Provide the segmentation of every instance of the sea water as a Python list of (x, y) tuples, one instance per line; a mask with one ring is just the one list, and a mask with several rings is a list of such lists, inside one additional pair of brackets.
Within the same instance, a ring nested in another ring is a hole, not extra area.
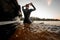
[(60, 21), (33, 21), (33, 23), (42, 23), (43, 22), (45, 24), (55, 25), (60, 26)]

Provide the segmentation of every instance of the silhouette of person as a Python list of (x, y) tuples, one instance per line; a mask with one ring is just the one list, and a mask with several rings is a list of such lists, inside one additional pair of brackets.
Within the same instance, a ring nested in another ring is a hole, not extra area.
[(13, 33), (15, 32), (17, 24), (16, 25), (17, 21), (13, 19), (18, 16), (20, 17), (19, 14), (19, 10), (21, 13), (20, 6), (18, 4), (17, 0), (0, 0), (0, 40), (8, 40)]
[[(24, 22), (22, 23), (27, 24), (31, 24), (32, 23), (29, 18), (32, 11), (35, 11), (36, 9), (32, 3), (28, 3), (30, 4), (26, 4), (25, 6), (22, 6), (22, 8), (24, 15)], [(29, 9), (29, 5), (33, 7), (33, 9)], [(26, 9), (23, 8), (26, 7)]]

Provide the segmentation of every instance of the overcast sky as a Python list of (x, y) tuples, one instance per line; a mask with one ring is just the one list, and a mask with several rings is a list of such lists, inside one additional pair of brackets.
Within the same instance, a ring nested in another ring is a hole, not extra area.
[(18, 0), (18, 3), (22, 6), (28, 3), (32, 2), (36, 8), (36, 11), (33, 11), (31, 14), (32, 18), (33, 17), (45, 18), (49, 18), (60, 19), (60, 0)]

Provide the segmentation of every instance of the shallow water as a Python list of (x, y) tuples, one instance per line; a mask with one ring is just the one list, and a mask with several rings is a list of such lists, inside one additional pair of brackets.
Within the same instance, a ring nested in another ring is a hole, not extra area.
[[(19, 27), (15, 34), (13, 35), (11, 39), (14, 40), (60, 40), (60, 35), (57, 35), (60, 34), (60, 26), (59, 26), (55, 24), (59, 24), (60, 22), (57, 21), (57, 22), (50, 21), (52, 22), (48, 21), (34, 21), (29, 27), (31, 28), (29, 29), (30, 28), (24, 29), (23, 26), (24, 28), (23, 24), (21, 25), (19, 25)], [(20, 22), (23, 23), (23, 21)], [(42, 23), (42, 24), (41, 25), (41, 23)], [(21, 28), (22, 28), (22, 29), (21, 30)], [(56, 34), (56, 33), (57, 33), (58, 34)]]
[[(32, 29), (30, 30), (34, 31), (39, 32), (47, 30), (47, 31), (56, 33), (60, 33), (60, 21), (33, 21), (32, 25), (31, 23), (31, 27)], [(23, 21), (20, 22), (23, 23)], [(42, 23), (42, 24), (41, 25), (41, 23)]]
[[(42, 23), (43, 22), (45, 24), (53, 25), (60, 26), (60, 21), (33, 21), (33, 23)], [(23, 23), (23, 21), (20, 22)]]
[(44, 24), (46, 24), (55, 25), (60, 26), (60, 21), (35, 21), (32, 23), (39, 23), (44, 22)]

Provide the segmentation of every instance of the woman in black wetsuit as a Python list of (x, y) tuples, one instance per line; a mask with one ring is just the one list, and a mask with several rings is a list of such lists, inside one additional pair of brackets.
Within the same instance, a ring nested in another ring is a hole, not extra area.
[[(28, 3), (30, 4), (26, 4), (25, 6), (22, 6), (22, 8), (24, 15), (24, 22), (22, 23), (26, 24), (24, 23), (31, 24), (31, 22), (29, 18), (32, 11), (35, 11), (36, 9), (32, 3)], [(29, 9), (29, 5), (30, 5), (34, 8), (33, 9)], [(26, 7), (26, 9), (23, 8)]]

